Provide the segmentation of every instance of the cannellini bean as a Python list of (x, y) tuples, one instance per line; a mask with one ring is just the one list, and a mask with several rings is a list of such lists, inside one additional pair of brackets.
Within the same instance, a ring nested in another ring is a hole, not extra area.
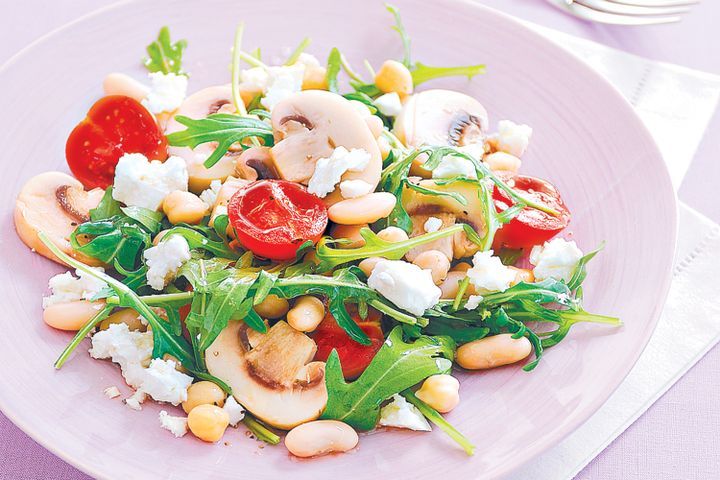
[(85, 300), (78, 300), (50, 305), (43, 311), (43, 320), (50, 326), (57, 329), (67, 331), (76, 331), (80, 329), (100, 311), (104, 305), (104, 301), (96, 301), (92, 302)]
[(221, 439), (229, 424), (229, 414), (224, 410), (216, 405), (202, 404), (192, 409), (188, 415), (188, 426), (190, 430), (195, 436), (204, 441), (214, 443)]
[(208, 212), (208, 207), (198, 196), (192, 193), (178, 190), (172, 192), (165, 197), (162, 208), (171, 224), (176, 224), (180, 223), (199, 224)]
[(366, 244), (364, 240), (360, 235), (360, 230), (369, 226), (366, 222), (365, 224), (355, 225), (335, 225), (331, 230), (331, 236), (336, 239), (344, 238), (351, 241), (351, 243), (343, 244), (337, 244), (338, 248), (359, 248)]
[(379, 261), (384, 259), (381, 257), (370, 257), (361, 261), (357, 266), (369, 277), (375, 267)]
[(509, 334), (501, 334), (473, 341), (460, 346), (457, 350), (456, 362), (463, 368), (474, 370), (481, 369), (488, 369), (517, 362), (527, 357), (532, 352), (532, 346), (529, 340), (525, 337), (515, 339)]
[(503, 152), (495, 152), (484, 157), (483, 160), (493, 172), (502, 171), (516, 173), (519, 171), (521, 164), (521, 160), (513, 155)]
[(380, 136), (384, 128), (382, 120), (377, 116), (372, 114), (364, 119), (369, 128), (372, 133), (373, 137), (377, 137)]
[(325, 307), (322, 301), (316, 297), (308, 295), (297, 298), (293, 307), (288, 311), (287, 318), (288, 324), (296, 330), (303, 332), (309, 332), (314, 331), (325, 316)]
[(328, 88), (326, 73), (326, 68), (321, 66), (306, 66), (303, 77), (302, 88), (304, 90), (327, 90)]
[(416, 396), (431, 407), (441, 413), (446, 413), (452, 410), (458, 405), (460, 400), (459, 393), (459, 381), (451, 375), (445, 374), (429, 376), (423, 383), (420, 389), (416, 392)]
[(519, 268), (511, 266), (507, 268), (509, 268), (515, 271), (515, 279), (511, 282), (511, 286), (521, 282), (532, 283), (536, 280), (532, 271), (528, 269)]
[(182, 407), (185, 412), (189, 414), (194, 408), (200, 405), (215, 405), (222, 408), (226, 399), (226, 394), (218, 385), (210, 381), (201, 381), (191, 384), (187, 391), (187, 400), (182, 403)]
[(255, 312), (263, 318), (272, 319), (277, 319), (282, 317), (289, 311), (289, 304), (287, 300), (274, 294), (269, 294), (259, 304), (254, 306)]
[(428, 250), (419, 254), (413, 261), (413, 263), (422, 269), (430, 270), (433, 280), (437, 286), (440, 284), (447, 278), (450, 267), (450, 262), (445, 254), (437, 250)]
[[(443, 299), (454, 299), (458, 292), (459, 288), (459, 284), (466, 276), (466, 272), (462, 271), (450, 271), (443, 282), (439, 286), (442, 292), (441, 297)], [(477, 293), (475, 288), (470, 282), (465, 292), (465, 296), (472, 295)]]
[(125, 323), (130, 331), (145, 331), (146, 327), (140, 319), (140, 315), (134, 309), (122, 309), (110, 315), (98, 325), (98, 330), (106, 330), (113, 324)]
[(375, 84), (382, 92), (386, 93), (395, 92), (402, 96), (413, 93), (413, 82), (411, 73), (402, 63), (392, 60), (386, 60), (377, 72), (375, 76)]
[(103, 81), (103, 90), (106, 95), (121, 95), (130, 97), (139, 102), (143, 100), (150, 91), (149, 87), (139, 82), (126, 74), (120, 73), (109, 73)]
[(344, 225), (354, 225), (366, 223), (372, 223), (380, 219), (388, 216), (392, 211), (396, 203), (396, 198), (393, 194), (386, 192), (376, 192), (356, 198), (343, 200), (331, 206), (328, 210), (328, 215), (330, 220), (336, 223)]
[(385, 137), (381, 136), (376, 138), (377, 143), (383, 160), (389, 156), (391, 150), (391, 146), (389, 142)]
[(377, 233), (378, 237), (386, 241), (394, 243), (401, 242), (409, 239), (408, 235), (405, 231), (398, 227), (391, 226), (381, 230)]
[(348, 425), (342, 422), (334, 420), (318, 420), (302, 424), (289, 431), (285, 439), (285, 446), (293, 455), (304, 458), (318, 456), (334, 452), (346, 452), (354, 448), (358, 443), (359, 439), (357, 433)]

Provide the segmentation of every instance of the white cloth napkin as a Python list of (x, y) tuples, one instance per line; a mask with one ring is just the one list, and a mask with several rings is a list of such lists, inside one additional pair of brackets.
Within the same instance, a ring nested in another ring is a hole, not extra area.
[[(720, 340), (720, 305), (716, 300), (720, 282), (716, 269), (720, 262), (720, 227), (696, 211), (681, 203), (679, 209), (679, 234), (672, 285), (666, 305), (655, 332), (641, 358), (615, 393), (588, 421), (559, 444), (507, 478), (513, 480), (548, 480), (571, 479), (637, 419), (708, 351)], [(680, 185), (720, 98), (720, 77), (674, 65), (656, 62), (612, 49), (583, 39), (531, 24), (531, 26), (577, 55), (611, 81), (635, 107), (655, 138), (662, 151), (676, 189)], [(679, 329), (684, 335), (675, 335)]]

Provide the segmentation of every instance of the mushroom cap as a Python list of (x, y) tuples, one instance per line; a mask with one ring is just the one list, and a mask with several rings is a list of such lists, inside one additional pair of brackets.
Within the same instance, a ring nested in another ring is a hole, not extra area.
[(235, 399), (261, 420), (275, 427), (287, 429), (318, 418), (325, 407), (327, 400), (323, 362), (310, 362), (315, 353), (316, 347), (314, 342), (304, 334), (295, 330), (283, 321), (278, 322), (264, 335), (253, 333), (255, 346), (251, 350), (245, 324), (239, 321), (232, 321), (219, 335), (206, 352), (206, 361), (208, 372), (226, 382), (232, 389)]
[[(189, 177), (189, 189), (195, 193), (199, 193), (208, 188), (213, 180), (224, 180), (229, 176), (234, 174), (236, 158), (240, 152), (230, 151), (209, 169), (204, 166), (204, 162), (216, 148), (216, 142), (200, 144), (196, 148), (169, 146), (167, 154), (181, 157), (186, 161)], [(187, 97), (174, 115), (168, 122), (165, 131), (165, 135), (186, 129), (184, 125), (176, 121), (175, 116), (180, 115), (195, 119), (200, 119), (216, 112), (225, 105), (232, 105), (232, 92), (230, 84), (205, 88)]]
[[(349, 150), (360, 149), (367, 151), (371, 157), (368, 167), (361, 172), (346, 172), (341, 180), (362, 180), (376, 187), (379, 182), (382, 168), (382, 158), (376, 141), (364, 118), (348, 100), (339, 95), (324, 90), (306, 90), (298, 93), (280, 102), (274, 107), (271, 118), (275, 139), (275, 146), (271, 149), (275, 168), (281, 179), (307, 184), (314, 172), (317, 159), (330, 157), (336, 147), (342, 146)], [(338, 188), (324, 199), (327, 204), (333, 204), (342, 199)]]
[(95, 266), (102, 265), (98, 260), (75, 251), (70, 245), (70, 236), (78, 225), (89, 219), (89, 210), (97, 206), (105, 192), (101, 188), (85, 191), (83, 185), (75, 178), (61, 172), (49, 171), (35, 176), (26, 182), (18, 195), (14, 211), (14, 222), (18, 235), (26, 245), (40, 254), (54, 261), (63, 264), (39, 239), (38, 234), (42, 230), (57, 247), (67, 254), (87, 264)]

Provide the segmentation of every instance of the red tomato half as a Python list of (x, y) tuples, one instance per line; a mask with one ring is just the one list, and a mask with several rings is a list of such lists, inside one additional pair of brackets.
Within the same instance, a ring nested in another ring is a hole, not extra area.
[(327, 226), (328, 220), (327, 208), (318, 196), (308, 193), (304, 186), (293, 182), (280, 180), (261, 180), (252, 183), (236, 192), (228, 203), (228, 214), (230, 222), (243, 246), (257, 255), (275, 260), (285, 260), (294, 258), (299, 246), (308, 240), (316, 242), (321, 238)]
[(88, 189), (97, 187), (105, 188), (113, 183), (115, 168), (120, 157), (126, 153), (140, 153), (152, 160), (164, 160), (167, 156), (167, 143), (152, 114), (138, 102), (131, 98), (117, 95), (104, 97), (96, 102), (89, 111), (86, 118), (75, 127), (68, 138), (66, 145), (66, 158), (71, 171)]
[[(551, 183), (538, 178), (522, 175), (505, 179), (508, 185), (519, 194), (536, 202), (541, 203), (560, 213), (556, 216), (531, 208), (525, 208), (520, 213), (501, 229), (497, 232), (494, 244), (495, 250), (503, 246), (512, 249), (531, 247), (547, 241), (567, 226), (571, 216), (558, 191)], [(496, 187), (493, 194), (497, 211), (501, 212), (510, 207), (513, 203), (506, 194)]]
[(346, 379), (352, 379), (360, 376), (370, 363), (384, 342), (384, 338), (380, 323), (380, 313), (371, 309), (366, 320), (361, 320), (357, 313), (349, 310), (354, 319), (363, 332), (367, 334), (372, 343), (366, 346), (358, 343), (351, 339), (343, 329), (338, 325), (333, 316), (329, 312), (312, 335), (317, 345), (316, 361), (326, 361), (333, 349), (337, 351), (341, 363), (343, 374)]

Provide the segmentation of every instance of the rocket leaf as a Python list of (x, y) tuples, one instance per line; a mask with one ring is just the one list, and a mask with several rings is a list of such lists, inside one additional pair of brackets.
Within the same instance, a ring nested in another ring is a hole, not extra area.
[(186, 40), (180, 40), (174, 43), (171, 42), (169, 28), (165, 26), (161, 28), (157, 39), (146, 47), (148, 57), (144, 59), (144, 64), (150, 72), (160, 72), (166, 74), (170, 73), (183, 74), (182, 67), (182, 59), (183, 51), (187, 45)]

